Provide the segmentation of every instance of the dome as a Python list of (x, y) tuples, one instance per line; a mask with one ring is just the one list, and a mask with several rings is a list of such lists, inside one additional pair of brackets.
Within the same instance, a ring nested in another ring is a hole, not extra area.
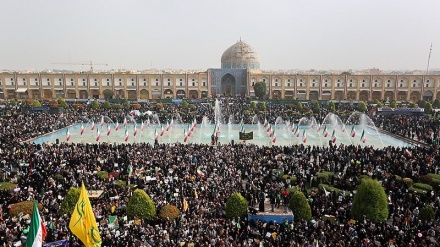
[(246, 43), (240, 40), (236, 43), (227, 49), (223, 54), (221, 58), (221, 68), (227, 68), (238, 69), (242, 68), (253, 69), (260, 69), (260, 65), (259, 58), (257, 54), (252, 47), (251, 47)]

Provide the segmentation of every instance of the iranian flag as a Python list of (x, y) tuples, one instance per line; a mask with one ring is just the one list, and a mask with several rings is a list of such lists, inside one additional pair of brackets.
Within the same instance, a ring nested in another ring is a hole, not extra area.
[(169, 131), (170, 125), (168, 121), (167, 120), (166, 131)]
[(129, 140), (129, 136), (128, 129), (126, 129), (125, 132), (125, 137), (124, 141), (127, 142)]
[(307, 135), (305, 131), (305, 128), (303, 131), (303, 142), (306, 143), (307, 141)]
[(364, 129), (360, 138), (360, 140), (363, 144), (364, 143), (366, 142), (365, 131)]
[(272, 138), (274, 134), (274, 130), (272, 129), (270, 129), (269, 136)]
[(101, 137), (101, 134), (98, 128), (96, 136), (96, 140), (98, 143)]
[(67, 129), (66, 136), (66, 141), (68, 142), (70, 140), (71, 136), (69, 129)]
[(92, 121), (92, 125), (91, 130), (93, 131), (95, 129), (95, 125), (94, 121)]
[(264, 121), (264, 128), (266, 128), (268, 124), (268, 122), (266, 118)]
[(191, 127), (188, 125), (188, 132), (187, 133), (188, 137), (190, 137), (192, 133)]
[(342, 124), (342, 132), (345, 132), (346, 130), (345, 124)]
[(274, 130), (273, 132), (273, 137), (272, 142), (275, 143), (276, 143), (277, 138)]
[(81, 137), (84, 133), (85, 129), (83, 123), (81, 126), (81, 132), (80, 130)]
[(45, 226), (40, 216), (37, 205), (36, 201), (34, 201), (29, 231), (26, 242), (26, 247), (41, 247), (43, 244), (44, 239), (47, 235), (47, 231)]
[(109, 136), (111, 132), (111, 128), (112, 127), (108, 126), (107, 131), (107, 136)]
[(117, 132), (119, 130), (120, 126), (119, 127), (119, 122), (117, 121), (115, 129)]
[(144, 122), (142, 122), (141, 127), (141, 131), (145, 130), (144, 129)]
[(104, 117), (102, 115), (101, 120), (101, 128), (104, 124)]
[(164, 136), (163, 135), (165, 131), (164, 127), (161, 125), (161, 131), (160, 136)]
[(149, 127), (151, 123), (149, 118), (147, 118), (147, 127)]
[(184, 141), (185, 143), (188, 139), (188, 136), (186, 132), (186, 130), (184, 130)]
[(335, 130), (333, 130), (331, 140), (333, 144), (334, 142), (335, 144), (336, 140)]
[(127, 120), (125, 116), (124, 118), (124, 121), (123, 124), (125, 128), (127, 124)]
[(324, 137), (327, 137), (328, 135), (327, 126), (325, 126), (323, 132)]
[(155, 140), (158, 140), (159, 138), (159, 136), (157, 132), (157, 129), (155, 129)]
[(134, 136), (138, 135), (137, 134), (137, 127), (135, 123), (134, 130)]
[(355, 130), (355, 126), (353, 124), (351, 131), (351, 137), (353, 137), (354, 138), (356, 134)]
[(407, 149), (405, 149), (404, 154), (408, 157), (412, 157), (412, 153)]
[(295, 130), (295, 126), (293, 121), (292, 120), (291, 131), (294, 132)]
[(298, 138), (300, 135), (299, 126), (297, 125), (296, 129), (295, 133), (296, 131), (296, 137)]
[(321, 124), (318, 123), (317, 125), (318, 125), (317, 131), (318, 133), (321, 129)]

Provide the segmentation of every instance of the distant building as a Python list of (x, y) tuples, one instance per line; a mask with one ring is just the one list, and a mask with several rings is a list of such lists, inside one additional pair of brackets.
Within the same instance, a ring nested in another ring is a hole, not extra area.
[(310, 73), (265, 72), (260, 69), (260, 58), (253, 48), (240, 39), (223, 53), (221, 59), (221, 68), (211, 68), (205, 71), (199, 72), (188, 71), (184, 72), (168, 72), (151, 71), (143, 73), (134, 72), (68, 73), (57, 73), (51, 72), (39, 73), (5, 72), (0, 73), (0, 99), (55, 99), (59, 97), (74, 99), (104, 98), (104, 90), (112, 93), (114, 98), (142, 99), (177, 98), (195, 98), (214, 97), (222, 95), (233, 96), (254, 96), (253, 85), (257, 82), (266, 82), (269, 98), (309, 100), (382, 100), (415, 101), (422, 99), (429, 100), (440, 98), (440, 75), (406, 74), (387, 74), (377, 69), (372, 69), (364, 74), (340, 73), (342, 74)]

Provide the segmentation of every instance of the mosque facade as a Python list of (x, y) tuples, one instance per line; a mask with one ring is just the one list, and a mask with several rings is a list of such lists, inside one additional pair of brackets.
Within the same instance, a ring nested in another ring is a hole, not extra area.
[(376, 99), (381, 100), (414, 101), (422, 99), (429, 100), (440, 99), (440, 75), (388, 74), (301, 74), (266, 72), (260, 70), (260, 60), (256, 51), (244, 41), (240, 40), (227, 49), (221, 56), (221, 68), (211, 68), (203, 72), (165, 73), (111, 73), (107, 72), (93, 73), (34, 73), (6, 72), (0, 73), (0, 99), (54, 99), (61, 97), (68, 99), (103, 99), (107, 93), (111, 93), (114, 98), (125, 98), (133, 100), (142, 100), (172, 98), (199, 98), (223, 96), (254, 96), (253, 85), (257, 82), (265, 82), (269, 98), (274, 99), (323, 100), (358, 100), (367, 101)]

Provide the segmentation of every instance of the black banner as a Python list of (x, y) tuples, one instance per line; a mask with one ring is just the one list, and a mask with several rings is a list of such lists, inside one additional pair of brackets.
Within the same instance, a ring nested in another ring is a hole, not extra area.
[(253, 131), (251, 132), (239, 132), (239, 139), (242, 140), (252, 140), (253, 138)]

